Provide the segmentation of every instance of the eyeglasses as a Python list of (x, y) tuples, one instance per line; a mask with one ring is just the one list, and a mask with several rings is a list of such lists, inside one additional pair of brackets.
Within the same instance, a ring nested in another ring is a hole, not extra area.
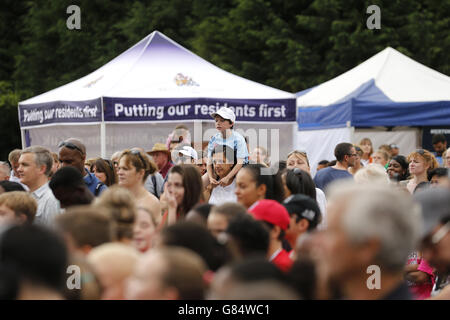
[(356, 152), (355, 154), (347, 154), (348, 156), (355, 157), (357, 156)]
[(83, 156), (84, 154), (83, 150), (74, 144), (69, 142), (67, 142), (63, 141), (59, 143), (58, 148), (66, 147), (73, 150), (78, 150)]

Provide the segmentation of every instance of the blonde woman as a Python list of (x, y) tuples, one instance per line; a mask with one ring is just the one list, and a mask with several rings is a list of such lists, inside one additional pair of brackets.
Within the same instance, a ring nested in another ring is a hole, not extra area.
[(408, 155), (409, 166), (410, 180), (400, 182), (405, 186), (412, 195), (420, 184), (422, 186), (429, 183), (428, 178), (428, 172), (433, 169), (439, 167), (439, 165), (436, 159), (432, 153), (427, 150), (422, 149), (418, 149)]
[(151, 212), (157, 222), (161, 217), (161, 211), (159, 199), (145, 189), (144, 184), (149, 174), (152, 174), (157, 171), (156, 165), (147, 155), (136, 149), (127, 150), (129, 149), (123, 151), (119, 159), (119, 163), (117, 171), (118, 181), (118, 185), (127, 189), (132, 193), (136, 200), (136, 206), (144, 208)]

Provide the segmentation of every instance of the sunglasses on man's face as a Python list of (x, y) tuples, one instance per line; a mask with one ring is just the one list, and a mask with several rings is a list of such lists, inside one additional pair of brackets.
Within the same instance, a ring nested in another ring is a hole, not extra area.
[(83, 156), (84, 154), (84, 152), (80, 149), (82, 148), (80, 148), (74, 144), (69, 142), (62, 141), (58, 146), (58, 148), (66, 147), (73, 150), (78, 150)]

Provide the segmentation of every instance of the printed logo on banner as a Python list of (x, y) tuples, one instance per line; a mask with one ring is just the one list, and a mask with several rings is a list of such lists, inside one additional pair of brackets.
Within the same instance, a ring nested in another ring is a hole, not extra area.
[(191, 77), (185, 76), (182, 73), (178, 73), (175, 77), (174, 79), (177, 86), (199, 86)]
[(92, 81), (91, 81), (84, 86), (82, 87), (86, 88), (89, 88), (96, 84), (99, 81), (103, 78), (103, 75), (98, 78)]

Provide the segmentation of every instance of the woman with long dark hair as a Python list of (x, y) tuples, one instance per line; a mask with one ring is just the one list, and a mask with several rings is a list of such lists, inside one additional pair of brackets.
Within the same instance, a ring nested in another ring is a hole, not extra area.
[(250, 164), (243, 167), (238, 173), (236, 177), (236, 187), (235, 191), (238, 202), (248, 209), (258, 201), (264, 199), (268, 199), (275, 200), (281, 203), (284, 197), (284, 191), (280, 175), (273, 173), (271, 168), (268, 168), (261, 164)]
[[(213, 150), (211, 155), (212, 159), (213, 169), (216, 176), (216, 180), (219, 181), (228, 175), (237, 163), (236, 153), (233, 149), (225, 145), (217, 145)], [(229, 181), (227, 185), (223, 186), (210, 184), (205, 191), (205, 199), (211, 204), (216, 205), (220, 205), (227, 202), (236, 202), (235, 187), (236, 178), (234, 176), (231, 181)]]
[(116, 173), (114, 169), (113, 163), (109, 160), (98, 158), (91, 164), (90, 168), (90, 172), (94, 173), (97, 178), (108, 187), (113, 185), (117, 182), (117, 178)]
[(302, 194), (306, 195), (310, 197), (314, 200), (316, 200), (316, 190), (314, 182), (308, 172), (297, 168), (290, 170), (286, 170), (281, 173), (282, 180), (284, 187), (284, 198), (286, 199), (292, 195), (297, 194)]
[(203, 187), (200, 174), (196, 166), (189, 164), (182, 164), (180, 165), (176, 165), (169, 170), (167, 182), (164, 187), (164, 192), (161, 197), (161, 201), (164, 213), (162, 223), (160, 224), (160, 228), (165, 225), (167, 220), (168, 225), (174, 224), (177, 221), (183, 219), (192, 208), (198, 204), (203, 202)]

